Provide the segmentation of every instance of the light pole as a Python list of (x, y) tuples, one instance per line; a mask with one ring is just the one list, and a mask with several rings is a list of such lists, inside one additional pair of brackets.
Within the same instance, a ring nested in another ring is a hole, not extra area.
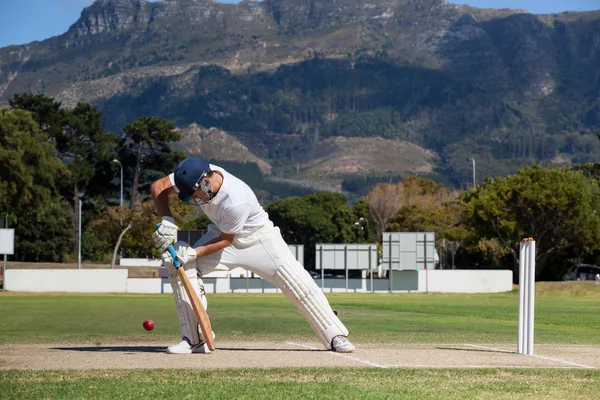
[(362, 241), (364, 238), (364, 218), (360, 216), (359, 221), (358, 221), (353, 224), (359, 228), (360, 228), (360, 240)]
[(78, 195), (79, 203), (78, 224), (78, 269), (81, 269), (81, 235), (82, 237), (81, 231), (82, 221), (81, 223), (82, 216), (81, 218), (82, 212), (82, 201), (84, 193), (85, 192), (78, 192), (77, 197)]
[(354, 225), (358, 227), (363, 231), (364, 229), (363, 222), (364, 224), (364, 219), (365, 218), (361, 217), (360, 216), (359, 221), (355, 222)]
[[(120, 161), (116, 159), (113, 159), (113, 162), (115, 162), (119, 164), (120, 166), (120, 170), (121, 174), (120, 179), (120, 211), (122, 211), (123, 199), (123, 169), (122, 165)], [(122, 226), (122, 219), (121, 217), (120, 223)]]
[(476, 185), (476, 163), (474, 157), (471, 157), (466, 160), (472, 161), (472, 173), (473, 189), (475, 189)]

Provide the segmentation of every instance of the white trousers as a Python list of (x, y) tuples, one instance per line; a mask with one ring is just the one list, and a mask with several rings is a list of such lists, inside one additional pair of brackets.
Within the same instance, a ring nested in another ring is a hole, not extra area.
[[(196, 268), (202, 276), (216, 270), (228, 270), (238, 267), (244, 268), (260, 276), (268, 282), (279, 288), (282, 292), (297, 308), (314, 330), (326, 349), (331, 349), (331, 342), (334, 337), (340, 335), (348, 336), (348, 330), (334, 313), (321, 290), (301, 264), (297, 261), (280, 234), (280, 230), (269, 221), (263, 228), (249, 235), (238, 235), (231, 245), (217, 252), (196, 259)], [(216, 226), (211, 224), (208, 231), (193, 247), (197, 247), (207, 243), (219, 236), (220, 232)]]

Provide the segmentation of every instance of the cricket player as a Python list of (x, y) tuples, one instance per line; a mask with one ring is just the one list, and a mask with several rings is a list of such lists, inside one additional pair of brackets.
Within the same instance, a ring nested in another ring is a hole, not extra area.
[[(202, 276), (213, 271), (242, 267), (257, 274), (280, 289), (297, 308), (314, 330), (325, 348), (336, 352), (349, 353), (354, 351), (356, 347), (347, 339), (348, 331), (332, 310), (326, 298), (313, 279), (293, 255), (281, 235), (279, 228), (275, 227), (267, 214), (248, 185), (223, 169), (200, 158), (187, 158), (179, 164), (173, 173), (154, 182), (150, 188), (156, 210), (162, 218), (160, 226), (153, 234), (154, 243), (163, 254), (163, 261), (169, 269), (169, 280), (172, 286), (179, 319), (182, 341), (167, 348), (169, 354), (210, 353), (194, 314), (189, 298), (177, 276), (170, 253), (166, 251), (169, 245), (173, 244), (185, 271), (205, 308), (207, 304), (203, 286)], [(195, 202), (211, 221), (207, 233), (192, 246), (185, 242), (176, 242), (177, 230), (169, 205), (170, 193), (177, 193), (180, 200)]]

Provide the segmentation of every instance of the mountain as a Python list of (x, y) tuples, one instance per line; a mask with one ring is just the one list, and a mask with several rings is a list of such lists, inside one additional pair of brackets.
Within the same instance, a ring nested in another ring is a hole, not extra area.
[[(281, 180), (311, 182), (339, 189), (358, 176), (380, 181), (416, 172), (451, 185), (463, 186), (470, 182), (471, 172), (467, 157), (476, 157), (478, 177), (504, 175), (530, 163), (580, 163), (599, 160), (600, 144), (596, 136), (600, 126), (600, 12), (570, 12), (554, 15), (534, 15), (521, 10), (492, 10), (453, 5), (439, 0), (270, 0), (224, 4), (209, 0), (98, 0), (85, 10), (65, 34), (40, 42), (0, 48), (0, 103), (19, 92), (45, 92), (71, 107), (79, 101), (91, 102), (103, 111), (105, 128), (116, 132), (139, 115), (156, 115), (173, 121), (183, 130), (191, 131), (180, 144), (227, 161), (256, 162), (262, 173)], [(206, 140), (208, 131), (228, 137), (228, 141)], [(218, 146), (231, 146), (243, 150), (224, 153)], [(418, 168), (411, 162), (413, 155), (421, 155)], [(368, 160), (386, 160), (383, 165)]]

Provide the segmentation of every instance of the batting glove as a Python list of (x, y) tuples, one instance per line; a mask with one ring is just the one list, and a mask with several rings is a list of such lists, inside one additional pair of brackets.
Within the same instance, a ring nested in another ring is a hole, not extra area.
[(155, 246), (160, 252), (164, 252), (171, 244), (175, 243), (177, 236), (178, 227), (174, 223), (173, 218), (169, 217), (163, 217), (160, 225), (156, 231), (152, 235), (155, 245)]
[(166, 251), (162, 253), (162, 263), (164, 267), (169, 267), (173, 266), (173, 259), (171, 255), (168, 251)]
[[(195, 260), (197, 257), (196, 251), (193, 247), (189, 246), (180, 246), (176, 251), (176, 255), (178, 260), (184, 265), (190, 262)], [(174, 264), (170, 252), (165, 251), (162, 255), (163, 264), (166, 266)]]

